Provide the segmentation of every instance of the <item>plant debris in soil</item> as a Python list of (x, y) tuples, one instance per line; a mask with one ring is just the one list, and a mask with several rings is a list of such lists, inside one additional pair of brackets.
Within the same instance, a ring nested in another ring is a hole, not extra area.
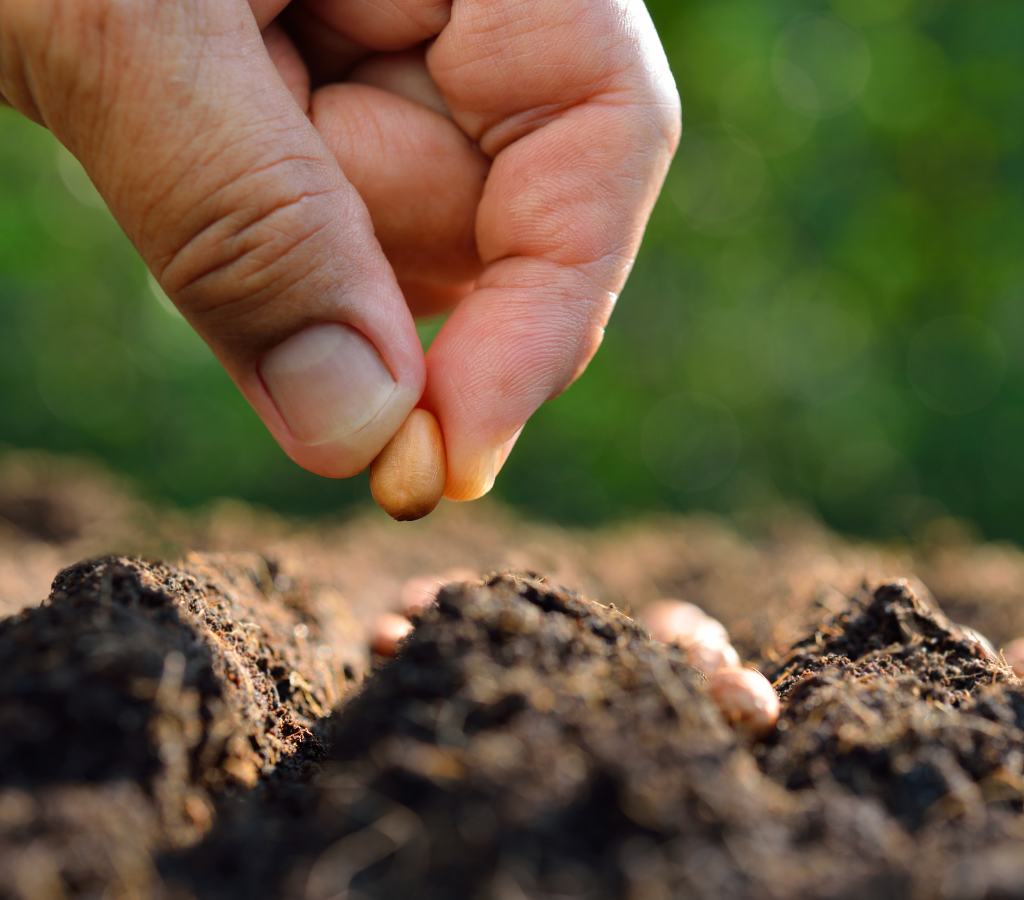
[(59, 574), (48, 602), (0, 622), (0, 896), (40, 900), (59, 897), (298, 898), (595, 898), (998, 898), (1024, 896), (1024, 692), (1020, 681), (972, 633), (948, 621), (922, 586), (902, 579), (863, 585), (790, 647), (772, 647), (768, 673), (783, 699), (780, 726), (766, 742), (751, 745), (727, 727), (709, 697), (705, 681), (675, 647), (654, 642), (627, 615), (535, 576), (508, 572), (445, 588), (392, 660), (380, 664), (358, 685), (361, 660), (327, 652), (316, 603), (300, 583), (278, 584), (262, 557), (193, 556), (177, 566), (116, 557), (81, 563)]

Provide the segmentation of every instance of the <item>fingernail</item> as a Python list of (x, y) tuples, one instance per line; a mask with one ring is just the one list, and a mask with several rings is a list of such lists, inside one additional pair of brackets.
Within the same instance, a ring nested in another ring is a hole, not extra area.
[(308, 328), (290, 338), (267, 354), (259, 365), (260, 376), (297, 441), (309, 447), (346, 438), (366, 426), (386, 404), (396, 387), (395, 381), (376, 349), (364, 336), (351, 327), (336, 323), (326, 323)]

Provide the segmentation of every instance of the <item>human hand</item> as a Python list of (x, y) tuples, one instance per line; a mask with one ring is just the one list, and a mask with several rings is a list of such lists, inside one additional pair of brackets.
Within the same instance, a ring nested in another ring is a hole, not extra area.
[[(294, 0), (222, 0), (0, 0), (0, 95), (50, 130), (77, 156), (156, 278), (210, 347), (290, 457), (317, 474), (343, 478), (365, 469), (418, 403), (438, 415), (449, 460), (446, 497), (468, 500), (486, 493), (522, 425), (541, 403), (566, 389), (595, 353), (678, 139), (678, 98), (660, 45), (640, 0)], [(411, 316), (455, 307), (424, 359)]]

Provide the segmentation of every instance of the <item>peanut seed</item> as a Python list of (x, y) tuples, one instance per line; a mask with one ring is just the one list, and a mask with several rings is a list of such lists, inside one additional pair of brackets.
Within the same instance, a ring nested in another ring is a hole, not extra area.
[(653, 639), (665, 643), (677, 643), (684, 648), (696, 642), (715, 639), (728, 640), (726, 629), (716, 620), (706, 615), (703, 610), (694, 604), (676, 600), (660, 600), (646, 606), (639, 615), (647, 627)]
[(725, 667), (715, 672), (709, 680), (709, 689), (712, 697), (727, 721), (736, 729), (745, 733), (754, 740), (762, 739), (772, 732), (778, 720), (780, 709), (779, 698), (772, 686), (762, 674), (753, 669)]
[(1002, 657), (1008, 665), (1012, 667), (1015, 675), (1019, 678), (1024, 677), (1024, 638), (1017, 638), (1002, 648)]
[(401, 589), (400, 596), (400, 605), (402, 613), (407, 617), (422, 615), (427, 608), (436, 604), (438, 594), (443, 587), (449, 584), (459, 582), (479, 582), (479, 575), (474, 571), (463, 567), (449, 570), (441, 576), (426, 575), (413, 577), (407, 580)]
[(965, 638), (976, 645), (989, 660), (998, 664), (1002, 662), (993, 645), (985, 636), (975, 629), (964, 625), (958, 625), (959, 630), (962, 632)]
[(398, 521), (409, 521), (421, 518), (433, 510), (443, 495), (446, 479), (446, 458), (442, 433), (436, 418), (426, 410), (414, 409), (398, 431), (372, 463), (370, 469), (370, 488), (375, 501), (390, 515)]
[(404, 617), (391, 613), (383, 613), (377, 617), (373, 625), (371, 636), (371, 649), (380, 656), (391, 657), (395, 655), (398, 643), (413, 630), (413, 625)]
[(698, 640), (686, 648), (687, 661), (709, 678), (720, 669), (738, 667), (740, 662), (737, 652), (727, 640), (712, 640)]

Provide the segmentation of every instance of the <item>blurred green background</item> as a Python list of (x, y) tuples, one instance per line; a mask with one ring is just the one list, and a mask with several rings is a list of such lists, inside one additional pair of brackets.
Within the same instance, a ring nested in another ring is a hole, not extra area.
[[(933, 518), (951, 514), (972, 519), (986, 536), (1024, 539), (1024, 5), (1020, 0), (830, 0), (652, 0), (650, 5), (683, 96), (685, 135), (635, 268), (597, 358), (575, 386), (532, 418), (496, 485), (497, 495), (532, 514), (568, 523), (596, 523), (645, 511), (705, 508), (741, 518), (784, 501), (809, 505), (840, 530), (878, 537), (912, 535)], [(303, 472), (285, 458), (207, 351), (152, 283), (75, 161), (44, 131), (0, 109), (0, 442), (92, 454), (139, 480), (152, 495), (190, 506), (219, 495), (235, 495), (288, 512), (331, 513), (368, 499), (365, 477), (330, 483)]]

